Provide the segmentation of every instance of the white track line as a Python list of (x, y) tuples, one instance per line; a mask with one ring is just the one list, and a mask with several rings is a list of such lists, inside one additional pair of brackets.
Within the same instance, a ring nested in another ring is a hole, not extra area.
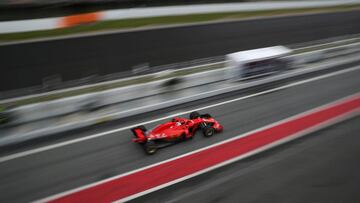
[(211, 167), (205, 169), (184, 177), (150, 189), (133, 195), (127, 197), (116, 201), (113, 203), (119, 203), (126, 202), (145, 195), (150, 193), (164, 188), (175, 184), (189, 179), (194, 177), (208, 172), (246, 158), (257, 154), (277, 146), (284, 144), (288, 142), (304, 136), (322, 129), (351, 118), (359, 115), (359, 110), (354, 113), (348, 114), (349, 115), (337, 117), (326, 122), (315, 126), (285, 138), (279, 140), (259, 148), (242, 155), (221, 163)]
[[(341, 122), (352, 118), (358, 116), (360, 113), (360, 111), (358, 110), (351, 113), (349, 113), (344, 116), (338, 116), (323, 123), (316, 125), (315, 126), (294, 134), (288, 137), (279, 140), (259, 148), (255, 150), (240, 156), (218, 165), (214, 166), (214, 168), (210, 168), (203, 170), (205, 171), (200, 171), (198, 175), (205, 173), (218, 168), (246, 158), (262, 152), (272, 148), (286, 143), (304, 136), (315, 132), (325, 128)], [(152, 192), (153, 191), (149, 192), (144, 191), (143, 194), (139, 194), (139, 193), (120, 200), (116, 201), (116, 203), (121, 202), (125, 202), (147, 194)], [(199, 191), (192, 191), (192, 192), (181, 195), (176, 197), (172, 200), (166, 201), (166, 203), (171, 203), (176, 202)], [(180, 182), (190, 178), (192, 177), (189, 177), (185, 179), (178, 182)], [(161, 188), (157, 188), (157, 190), (164, 188), (165, 187), (159, 187)], [(166, 187), (170, 185), (171, 184), (167, 185), (166, 186)]]
[(354, 71), (359, 70), (360, 66), (355, 66), (355, 67), (343, 70), (338, 71), (308, 79), (303, 80), (268, 90), (245, 96), (230, 100), (210, 105), (174, 114), (144, 122), (138, 123), (124, 127), (91, 135), (84, 137), (79, 138), (46, 146), (17, 153), (6, 156), (0, 158), (0, 163), (27, 156), (42, 152), (69, 145), (88, 140), (100, 137), (118, 132), (132, 128), (139, 125), (144, 125), (160, 121), (185, 114), (187, 114), (193, 111), (198, 111), (211, 108), (246, 99), (266, 94), (276, 91), (296, 86), (315, 81)]
[[(129, 175), (168, 162), (211, 148), (220, 145), (227, 143), (240, 138), (245, 137), (266, 129), (276, 126), (312, 113), (316, 112), (335, 106), (339, 103), (344, 102), (360, 94), (359, 92), (340, 99), (315, 108), (306, 111), (301, 113), (284, 119), (248, 132), (208, 146), (174, 157), (169, 159), (121, 174), (96, 182), (63, 192), (40, 200), (34, 202), (47, 202), (86, 189), (117, 179), (121, 177)], [(174, 184), (215, 169), (253, 155), (268, 149), (305, 135), (336, 123), (349, 118), (359, 115), (360, 111), (357, 110), (351, 113), (347, 113), (346, 116), (338, 116), (297, 133), (288, 137), (284, 138), (252, 151), (240, 156), (211, 167), (205, 169), (200, 171), (164, 184), (139, 193), (135, 194), (123, 199), (121, 199), (115, 202), (125, 202)]]

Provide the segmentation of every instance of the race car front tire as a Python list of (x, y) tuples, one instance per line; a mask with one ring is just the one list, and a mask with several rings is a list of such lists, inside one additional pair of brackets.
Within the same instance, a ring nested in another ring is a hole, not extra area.
[(154, 154), (157, 150), (158, 149), (156, 143), (152, 141), (149, 141), (144, 144), (144, 149), (146, 153), (150, 155)]
[(203, 131), (203, 135), (206, 137), (210, 137), (214, 135), (215, 133), (215, 129), (211, 126), (206, 126), (201, 130)]

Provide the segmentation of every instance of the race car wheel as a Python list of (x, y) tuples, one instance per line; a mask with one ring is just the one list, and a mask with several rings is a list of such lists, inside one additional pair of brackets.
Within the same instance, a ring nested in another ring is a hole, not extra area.
[(157, 146), (156, 146), (155, 142), (149, 141), (148, 143), (147, 141), (144, 145), (145, 152), (150, 155), (154, 154), (157, 150)]
[(209, 114), (205, 114), (201, 115), (201, 118), (205, 118), (208, 119), (213, 117)]
[(206, 137), (210, 137), (214, 135), (215, 131), (216, 130), (212, 127), (210, 126), (205, 126), (203, 129), (203, 135)]
[(189, 117), (191, 118), (189, 119), (196, 119), (200, 117), (200, 113), (199, 113), (195, 111), (196, 112), (191, 112)]

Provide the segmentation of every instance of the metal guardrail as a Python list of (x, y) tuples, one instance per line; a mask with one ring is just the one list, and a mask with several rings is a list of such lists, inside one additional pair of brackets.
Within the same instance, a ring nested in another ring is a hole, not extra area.
[[(97, 110), (103, 107), (115, 104), (147, 97), (168, 92), (169, 91), (174, 91), (219, 82), (225, 80), (225, 68), (226, 61), (216, 62), (216, 63), (223, 64), (224, 68), (201, 72), (183, 76), (164, 79), (146, 83), (111, 89), (103, 91), (85, 94), (51, 101), (36, 103), (15, 108), (9, 111), (13, 118), (13, 121), (9, 124), (15, 125), (53, 117), (60, 116), (80, 111), (88, 111)], [(292, 64), (292, 68), (300, 67), (304, 64), (310, 63), (338, 55), (349, 54), (360, 51), (360, 43), (353, 44), (304, 53), (294, 55), (286, 57)], [(167, 73), (159, 72), (155, 74), (165, 74)]]
[(61, 81), (61, 75), (56, 75), (48, 77), (43, 79), (43, 84), (38, 86), (34, 86), (26, 88), (0, 92), (0, 102), (11, 98), (22, 97), (29, 95), (33, 95), (52, 92), (59, 90), (64, 90), (77, 87), (77, 88), (81, 88), (81, 86), (85, 86), (89, 87), (93, 85), (95, 86), (101, 83), (109, 82), (107, 84), (119, 82), (121, 80), (126, 80), (131, 79), (135, 77), (140, 77), (153, 74), (156, 74), (163, 71), (172, 70), (176, 70), (185, 69), (189, 67), (202, 66), (211, 63), (215, 63), (219, 62), (224, 61), (225, 57), (223, 56), (216, 56), (214, 57), (204, 58), (195, 60), (176, 63), (159, 66), (155, 66), (151, 67), (147, 64), (140, 64), (136, 66), (132, 67), (130, 71), (121, 72), (115, 73), (108, 75), (94, 75), (80, 79), (72, 81)]
[(132, 109), (117, 109), (117, 111), (105, 114), (100, 111), (99, 113), (91, 113), (80, 116), (74, 120), (74, 118), (67, 122), (62, 121), (52, 125), (41, 126), (41, 127), (33, 130), (21, 131), (10, 136), (3, 135), (0, 139), (0, 146), (5, 146), (11, 144), (22, 142), (28, 140), (45, 136), (50, 136), (53, 134), (76, 129), (100, 123), (105, 121), (109, 121), (136, 115), (147, 112), (165, 108), (185, 103), (235, 91), (248, 91), (249, 89), (256, 88), (260, 86), (286, 83), (294, 79), (300, 79), (310, 75), (317, 75), (330, 72), (341, 69), (344, 64), (348, 64), (348, 67), (351, 67), (351, 64), (359, 64), (358, 54), (355, 56), (350, 56), (344, 59), (337, 59), (330, 63), (326, 62), (322, 63), (318, 63), (318, 65), (310, 65), (313, 67), (297, 68), (282, 74), (277, 74), (273, 76), (263, 78), (259, 80), (252, 80), (248, 82), (242, 83), (229, 84), (221, 87), (214, 85), (215, 88), (209, 89), (196, 94), (190, 94), (186, 96), (165, 99), (160, 102), (158, 102), (140, 106)]
[(27, 105), (12, 109), (9, 112), (14, 118), (10, 124), (17, 125), (24, 123), (63, 115), (79, 111), (89, 111), (110, 105), (155, 95), (164, 93), (170, 91), (174, 91), (224, 80), (224, 73), (223, 69), (215, 69), (217, 70), (207, 71), (189, 75), (182, 77), (165, 79), (148, 83), (141, 84), (112, 89), (104, 91), (92, 93), (45, 102)]
[[(44, 84), (42, 85), (8, 91), (4, 91), (0, 92), (0, 103), (7, 103), (3, 100), (10, 100), (12, 101), (24, 98), (30, 98), (39, 95), (50, 95), (53, 93), (68, 91), (70, 89), (80, 89), (86, 87), (96, 86), (100, 84), (111, 84), (123, 80), (128, 80), (133, 78), (145, 76), (151, 74), (155, 74), (162, 71), (171, 70), (178, 70), (190, 67), (199, 66), (210, 63), (217, 63), (225, 60), (225, 56), (217, 56), (215, 57), (211, 57), (165, 65), (151, 67), (147, 64), (140, 64), (129, 69), (131, 71), (120, 72), (108, 75), (94, 75), (77, 80), (71, 81), (61, 81), (61, 75), (44, 79)], [(319, 46), (346, 43), (353, 41), (358, 41), (360, 35), (350, 35), (352, 36), (340, 37), (317, 41), (313, 41), (312, 43), (293, 44), (291, 47), (298, 49), (304, 49), (301, 47), (312, 47), (316, 48)], [(304, 58), (315, 60), (322, 56), (312, 53)], [(305, 61), (301, 62), (299, 59), (298, 63), (304, 63)]]

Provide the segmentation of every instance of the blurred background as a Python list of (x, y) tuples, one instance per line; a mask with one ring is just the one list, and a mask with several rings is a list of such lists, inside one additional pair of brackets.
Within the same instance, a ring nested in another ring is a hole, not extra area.
[[(254, 131), (327, 104), (347, 98), (356, 98), (352, 109), (336, 118), (344, 122), (310, 134), (315, 136), (285, 144), (268, 152), (204, 174), (205, 179), (195, 178), (134, 200), (141, 202), (235, 202), (241, 198), (246, 202), (298, 202), (359, 202), (359, 176), (357, 172), (359, 149), (359, 109), (358, 96), (360, 89), (360, 0), (275, 1), (205, 0), (0, 0), (0, 202), (24, 202), (57, 200), (57, 194), (148, 166)], [(209, 113), (224, 126), (224, 132), (208, 139), (197, 133), (193, 140), (163, 148), (153, 156), (145, 155), (143, 146), (130, 142), (134, 136), (129, 129), (143, 124), (150, 130), (174, 117), (187, 117), (195, 110), (205, 114)], [(100, 195), (95, 199), (84, 198), (82, 202), (109, 202)], [(117, 190), (105, 191), (111, 196), (123, 191), (125, 187), (117, 186)], [(171, 173), (156, 175), (162, 179)], [(191, 168), (192, 162), (183, 166)], [(352, 138), (341, 139), (345, 135)]]
[[(0, 20), (28, 19), (32, 18), (55, 17), (66, 15), (112, 9), (123, 8), (135, 8), (150, 7), (161, 6), (184, 5), (198, 4), (217, 3), (246, 2), (251, 2), (251, 0), (244, 1), (234, 0), (193, 0), (189, 1), (177, 0), (168, 1), (160, 0), (0, 0)], [(255, 0), (259, 2), (263, 0)]]

